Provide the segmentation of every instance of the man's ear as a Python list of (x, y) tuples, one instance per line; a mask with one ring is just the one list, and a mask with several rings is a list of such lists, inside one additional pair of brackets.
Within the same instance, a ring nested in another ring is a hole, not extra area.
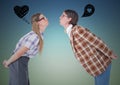
[(73, 18), (68, 18), (69, 23), (72, 19)]

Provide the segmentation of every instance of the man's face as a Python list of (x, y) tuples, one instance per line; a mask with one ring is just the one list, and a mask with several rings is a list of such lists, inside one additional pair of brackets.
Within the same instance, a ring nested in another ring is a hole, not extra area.
[(67, 24), (69, 24), (70, 20), (70, 17), (69, 19), (67, 15), (64, 11), (60, 17), (60, 25), (64, 26), (63, 27)]

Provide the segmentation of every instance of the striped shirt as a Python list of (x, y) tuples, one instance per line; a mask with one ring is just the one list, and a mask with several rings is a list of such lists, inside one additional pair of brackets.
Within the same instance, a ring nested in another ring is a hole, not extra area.
[(26, 56), (30, 58), (34, 57), (38, 52), (39, 50), (38, 46), (39, 40), (38, 35), (33, 31), (31, 31), (25, 35), (21, 38), (17, 44), (15, 49), (14, 52), (14, 53), (19, 50), (22, 46), (24, 46), (28, 48), (30, 49), (23, 55), (21, 56)]
[(79, 26), (74, 26), (71, 31), (70, 41), (74, 52), (75, 56), (81, 64), (90, 75), (95, 76), (96, 76), (104, 72), (109, 64), (111, 63), (111, 58), (113, 55), (113, 53), (101, 39), (96, 36), (87, 29)]

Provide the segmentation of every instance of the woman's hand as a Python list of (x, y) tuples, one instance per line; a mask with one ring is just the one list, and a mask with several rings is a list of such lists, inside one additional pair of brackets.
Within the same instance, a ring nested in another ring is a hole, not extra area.
[(8, 68), (9, 64), (8, 60), (4, 60), (3, 63), (4, 67), (7, 68)]

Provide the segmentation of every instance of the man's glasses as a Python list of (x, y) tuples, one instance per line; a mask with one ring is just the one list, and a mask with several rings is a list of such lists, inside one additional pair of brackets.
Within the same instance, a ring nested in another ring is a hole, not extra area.
[(61, 17), (69, 17), (66, 15), (62, 14)]

